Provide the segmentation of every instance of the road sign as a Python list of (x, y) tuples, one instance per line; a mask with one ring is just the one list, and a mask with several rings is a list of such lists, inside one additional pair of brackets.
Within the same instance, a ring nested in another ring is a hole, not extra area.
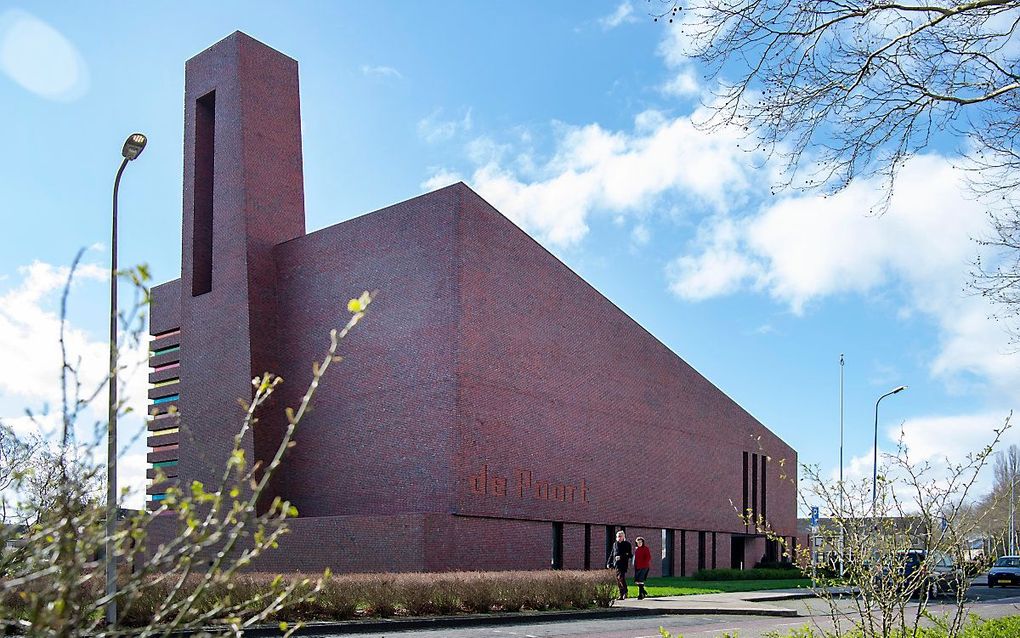
[(819, 519), (819, 507), (814, 505), (811, 509), (811, 525), (814, 527), (818, 525)]

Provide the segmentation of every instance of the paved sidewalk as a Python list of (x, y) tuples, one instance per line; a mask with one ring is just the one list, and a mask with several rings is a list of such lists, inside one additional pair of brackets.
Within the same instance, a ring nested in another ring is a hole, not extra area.
[(792, 617), (798, 616), (797, 610), (774, 604), (783, 601), (810, 598), (814, 598), (815, 594), (809, 590), (801, 589), (780, 590), (675, 596), (640, 599), (632, 598), (615, 602), (614, 607), (619, 608), (652, 610), (658, 613), (668, 614), (725, 615), (746, 615)]

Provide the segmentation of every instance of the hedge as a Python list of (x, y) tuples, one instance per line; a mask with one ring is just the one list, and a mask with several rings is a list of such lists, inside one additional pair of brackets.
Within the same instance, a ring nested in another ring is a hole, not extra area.
[(786, 580), (799, 577), (802, 573), (798, 570), (792, 570), (787, 568), (775, 569), (766, 569), (757, 568), (748, 570), (730, 569), (700, 569), (693, 576), (693, 580), (706, 581), (762, 580)]
[[(617, 592), (615, 574), (607, 570), (586, 571), (475, 572), (332, 575), (315, 598), (290, 607), (273, 617), (271, 621), (344, 620), (362, 617), (420, 616), (536, 610), (580, 609), (611, 606)], [(254, 598), (269, 591), (275, 574), (252, 573), (238, 576), (227, 585), (221, 584), (203, 594), (196, 604), (197, 613), (211, 609), (224, 600), (242, 601)], [(152, 583), (121, 620), (124, 626), (143, 626), (170, 594), (172, 583)], [(82, 589), (82, 595), (98, 597), (102, 592), (102, 579), (93, 579)], [(8, 611), (17, 611), (19, 596), (9, 591), (5, 601)], [(183, 595), (189, 594), (194, 588), (184, 586)], [(285, 578), (301, 579), (304, 575), (296, 574)]]

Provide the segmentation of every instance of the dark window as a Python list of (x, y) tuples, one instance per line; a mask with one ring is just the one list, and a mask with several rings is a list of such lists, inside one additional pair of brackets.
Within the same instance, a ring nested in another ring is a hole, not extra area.
[(745, 537), (733, 535), (731, 538), (731, 568), (736, 569), (743, 569), (744, 565)]
[(745, 451), (743, 454), (743, 506), (741, 512), (741, 517), (745, 517), (745, 522), (748, 514), (749, 504), (748, 458), (749, 454)]
[(587, 570), (591, 569), (591, 524), (585, 524), (584, 533), (584, 569)]
[(716, 554), (716, 545), (717, 539), (716, 532), (712, 532), (711, 536), (712, 542), (712, 546), (711, 563), (712, 569), (716, 569), (717, 565)]
[(752, 454), (751, 458), (752, 462), (751, 469), (751, 480), (752, 484), (751, 491), (751, 503), (752, 521), (754, 525), (757, 525), (758, 511), (758, 454)]
[(211, 291), (212, 281), (214, 195), (215, 155), (215, 90), (198, 99), (195, 106), (195, 133), (192, 238), (192, 295), (197, 296)]
[(763, 520), (767, 520), (767, 496), (766, 467), (767, 460), (765, 455), (761, 455), (760, 459), (761, 463), (760, 475), (761, 491), (761, 515)]
[(680, 547), (681, 545), (680, 554), (680, 576), (686, 576), (687, 548), (686, 539), (687, 535), (685, 531), (681, 530), (679, 531), (681, 540)]
[(563, 523), (555, 521), (552, 525), (552, 554), (551, 567), (555, 570), (563, 569)]
[(663, 577), (672, 577), (674, 573), (674, 551), (675, 539), (674, 530), (665, 528), (662, 532), (662, 557), (661, 572)]
[(700, 531), (698, 534), (698, 569), (701, 570), (706, 568), (706, 532)]
[(605, 528), (605, 549), (606, 563), (608, 563), (614, 541), (615, 541), (615, 534), (616, 530), (615, 526), (607, 525)]

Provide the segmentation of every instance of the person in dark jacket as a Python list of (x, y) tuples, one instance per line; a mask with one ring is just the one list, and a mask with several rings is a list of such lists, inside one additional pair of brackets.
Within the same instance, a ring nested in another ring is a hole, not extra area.
[(645, 581), (650, 570), (651, 564), (651, 553), (642, 537), (637, 537), (635, 540), (636, 547), (634, 551), (635, 583), (639, 589), (638, 600), (642, 599), (646, 597), (647, 593), (645, 589)]
[(630, 543), (626, 539), (625, 532), (621, 530), (617, 532), (615, 541), (607, 559), (607, 568), (616, 570), (617, 581), (619, 589), (619, 598), (622, 600), (626, 598), (627, 592), (626, 574), (632, 557), (632, 548)]

